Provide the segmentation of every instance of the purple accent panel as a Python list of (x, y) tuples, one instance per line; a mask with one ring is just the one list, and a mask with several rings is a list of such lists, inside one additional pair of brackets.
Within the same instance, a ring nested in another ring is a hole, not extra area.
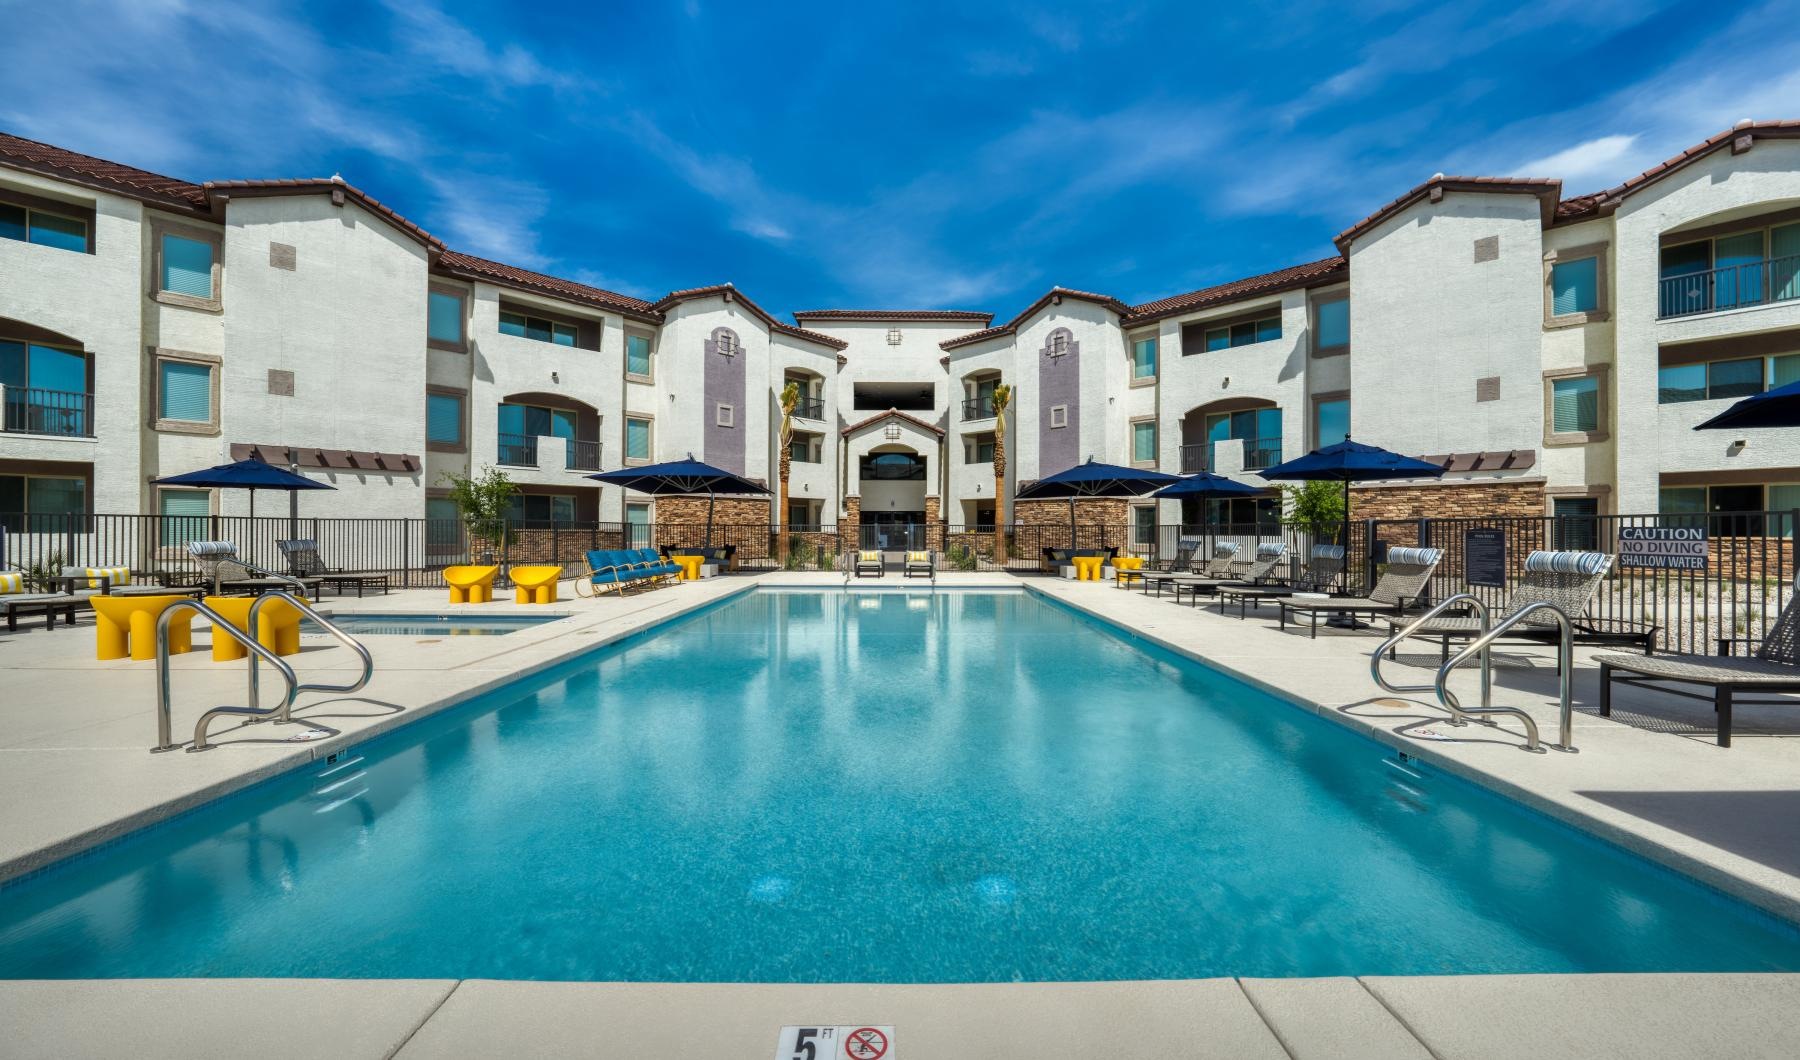
[[(740, 475), (746, 474), (745, 447), (746, 423), (749, 411), (746, 405), (746, 374), (743, 350), (736, 334), (727, 328), (717, 328), (704, 343), (704, 452), (698, 455), (699, 459)], [(719, 405), (732, 406), (732, 427), (719, 426)]]
[[(1079, 345), (1065, 327), (1051, 332), (1039, 354), (1039, 407), (1038, 478), (1071, 468), (1080, 461), (1080, 359)], [(1067, 406), (1066, 426), (1052, 428), (1051, 409), (1057, 405)]]

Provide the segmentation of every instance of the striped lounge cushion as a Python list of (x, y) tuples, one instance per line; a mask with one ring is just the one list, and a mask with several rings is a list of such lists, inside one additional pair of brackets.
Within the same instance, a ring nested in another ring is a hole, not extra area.
[(1265, 543), (1258, 546), (1257, 553), (1258, 557), (1264, 559), (1280, 557), (1286, 553), (1287, 549), (1286, 543)]
[(906, 562), (911, 563), (924, 563), (929, 562), (929, 551), (908, 551), (906, 554)]
[(1314, 544), (1311, 550), (1311, 558), (1316, 559), (1342, 559), (1345, 551), (1344, 546), (1333, 544)]
[(88, 588), (97, 589), (101, 588), (103, 578), (113, 587), (129, 585), (131, 581), (131, 575), (129, 567), (107, 567), (101, 568), (89, 567), (84, 569)]
[(1387, 560), (1389, 564), (1425, 566), (1435, 566), (1442, 557), (1442, 550), (1433, 548), (1409, 547), (1394, 547), (1389, 549)]
[(196, 557), (212, 557), (235, 556), (236, 550), (235, 543), (228, 541), (191, 541), (188, 546), (190, 553)]
[(1232, 541), (1215, 542), (1214, 549), (1214, 558), (1227, 558), (1236, 554), (1239, 550), (1239, 543)]
[(1586, 576), (1602, 573), (1610, 562), (1611, 557), (1604, 553), (1580, 551), (1534, 551), (1527, 558), (1524, 569), (1528, 572), (1574, 574)]
[(877, 550), (864, 550), (859, 552), (859, 562), (872, 563), (881, 562), (881, 552)]
[(25, 589), (24, 575), (20, 572), (0, 573), (0, 595), (16, 594), (23, 593)]

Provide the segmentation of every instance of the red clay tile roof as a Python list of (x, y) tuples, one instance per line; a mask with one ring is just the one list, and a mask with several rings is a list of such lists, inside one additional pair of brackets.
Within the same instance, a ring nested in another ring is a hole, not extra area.
[(209, 198), (221, 194), (226, 197), (241, 193), (256, 195), (300, 194), (330, 192), (335, 194), (341, 191), (343, 197), (355, 201), (427, 247), (437, 250), (445, 248), (441, 241), (378, 200), (338, 177), (320, 178), (256, 179), (209, 181), (202, 186)]
[(1342, 255), (1294, 266), (1135, 306), (1122, 324), (1127, 327), (1211, 306), (1263, 294), (1340, 282), (1348, 277), (1347, 261)]
[(891, 417), (902, 419), (940, 436), (946, 432), (938, 426), (896, 409), (891, 408), (856, 423), (845, 426), (840, 433), (846, 437), (866, 427)]
[(726, 301), (738, 301), (753, 315), (762, 321), (771, 331), (829, 347), (840, 351), (849, 347), (848, 342), (823, 334), (780, 322), (731, 284), (724, 283), (672, 292), (665, 295), (650, 307), (660, 314), (680, 302), (717, 295), (723, 296)]
[(1559, 222), (1570, 222), (1610, 213), (1623, 198), (1721, 148), (1734, 144), (1741, 138), (1746, 139), (1746, 149), (1759, 139), (1800, 138), (1800, 120), (1742, 122), (1695, 145), (1614, 187), (1602, 191), (1565, 200), (1558, 205), (1555, 218)]
[(1016, 333), (1018, 327), (1047, 305), (1069, 298), (1091, 302), (1114, 312), (1122, 318), (1129, 315), (1130, 308), (1112, 296), (1060, 287), (1052, 289), (1005, 324), (953, 338), (939, 343), (939, 347), (947, 350), (978, 342), (999, 335)]
[(206, 213), (209, 207), (203, 188), (199, 185), (0, 132), (0, 162), (18, 168), (41, 173), (74, 183), (196, 213)]
[(1435, 175), (1372, 213), (1335, 237), (1334, 242), (1341, 252), (1347, 253), (1349, 244), (1357, 237), (1388, 218), (1422, 199), (1439, 196), (1445, 191), (1479, 192), (1515, 192), (1533, 194), (1540, 198), (1544, 226), (1548, 226), (1554, 218), (1561, 191), (1561, 180), (1544, 178), (1457, 176)]
[(660, 315), (653, 311), (650, 303), (638, 298), (574, 282), (453, 251), (446, 251), (438, 258), (434, 271), (466, 279), (477, 280), (530, 291), (615, 311), (646, 321), (660, 321)]
[(828, 309), (792, 313), (797, 322), (808, 319), (876, 322), (897, 321), (943, 321), (947, 322), (968, 321), (980, 321), (984, 327), (992, 321), (994, 314), (977, 311), (951, 310), (876, 310)]

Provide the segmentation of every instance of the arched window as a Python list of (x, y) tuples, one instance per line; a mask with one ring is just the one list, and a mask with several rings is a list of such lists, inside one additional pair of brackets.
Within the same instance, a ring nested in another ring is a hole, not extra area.
[(714, 352), (727, 357), (735, 356), (741, 349), (738, 337), (731, 329), (722, 327), (713, 331), (711, 340)]

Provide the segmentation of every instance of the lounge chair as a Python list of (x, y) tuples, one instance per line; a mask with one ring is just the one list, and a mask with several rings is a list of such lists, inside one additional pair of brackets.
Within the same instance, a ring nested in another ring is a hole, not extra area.
[[(1754, 655), (1747, 657), (1683, 654), (1656, 656), (1598, 655), (1592, 660), (1599, 665), (1599, 715), (1610, 716), (1612, 684), (1636, 685), (1689, 699), (1712, 702), (1717, 716), (1717, 746), (1730, 747), (1734, 704), (1800, 706), (1794, 699), (1737, 698), (1743, 692), (1800, 693), (1800, 591), (1796, 591), (1766, 634)], [(1710, 695), (1667, 685), (1710, 687)]]
[(1391, 548), (1388, 554), (1388, 565), (1367, 597), (1345, 597), (1313, 600), (1288, 597), (1279, 601), (1280, 625), (1283, 630), (1290, 615), (1310, 617), (1310, 637), (1316, 638), (1319, 615), (1373, 616), (1400, 615), (1422, 596), (1442, 556), (1442, 550), (1431, 548)]
[(317, 602), (321, 584), (319, 579), (278, 575), (247, 564), (238, 558), (235, 544), (228, 541), (190, 541), (187, 548), (202, 569), (204, 580), (212, 585), (214, 595), (238, 594), (257, 595), (270, 591), (291, 592), (299, 588), (301, 595), (309, 595)]
[(118, 597), (182, 595), (199, 597), (204, 594), (204, 589), (199, 587), (173, 588), (154, 581), (141, 581), (146, 575), (131, 571), (127, 566), (98, 568), (66, 566), (61, 569), (61, 579), (71, 592), (83, 592), (87, 595), (106, 595)]
[(910, 578), (916, 574), (927, 577), (935, 577), (935, 553), (930, 550), (915, 550), (906, 552), (903, 567), (903, 576)]
[[(1577, 642), (1591, 642), (1597, 638), (1606, 643), (1620, 643), (1620, 635), (1602, 631), (1583, 621), (1583, 617), (1611, 567), (1612, 557), (1604, 553), (1571, 551), (1534, 551), (1526, 558), (1523, 576), (1512, 587), (1503, 610), (1492, 615), (1488, 628), (1494, 628), (1521, 611), (1543, 603), (1553, 604), (1571, 620)], [(1451, 640), (1471, 640), (1480, 633), (1480, 619), (1473, 614), (1461, 615), (1446, 614), (1432, 619), (1411, 632), (1410, 637), (1441, 640), (1443, 660), (1448, 660)], [(1549, 614), (1539, 614), (1510, 629), (1502, 639), (1538, 643), (1560, 641), (1560, 627)], [(1405, 618), (1385, 618), (1391, 635), (1409, 624)], [(1390, 659), (1396, 654), (1396, 649), (1390, 649)]]
[(74, 592), (72, 582), (61, 580), (69, 591), (49, 592), (30, 592), (23, 571), (0, 572), (0, 609), (5, 612), (8, 631), (17, 631), (18, 615), (42, 613), (45, 617), (47, 629), (53, 629), (57, 614), (65, 615), (66, 625), (75, 625), (75, 611), (88, 605), (87, 600), (94, 592)]
[(1196, 606), (1200, 595), (1216, 593), (1226, 587), (1253, 586), (1268, 578), (1286, 557), (1287, 547), (1283, 542), (1260, 544), (1254, 557), (1245, 568), (1237, 572), (1235, 577), (1220, 578), (1181, 579), (1172, 583), (1177, 604), (1183, 592), (1191, 593)]
[(326, 566), (319, 555), (316, 541), (311, 539), (278, 540), (277, 545), (287, 559), (292, 574), (301, 577), (318, 577), (322, 584), (335, 587), (340, 596), (344, 595), (347, 587), (355, 587), (360, 599), (367, 589), (379, 588), (384, 595), (390, 591), (389, 574), (382, 572), (357, 572)]
[(1216, 592), (1221, 615), (1229, 601), (1236, 600), (1240, 608), (1240, 619), (1246, 617), (1248, 606), (1259, 606), (1264, 600), (1277, 600), (1291, 596), (1298, 592), (1329, 593), (1342, 575), (1344, 567), (1344, 546), (1332, 544), (1315, 544), (1311, 549), (1309, 560), (1292, 582), (1255, 585), (1222, 585)]
[(878, 550), (859, 550), (856, 554), (853, 561), (853, 569), (856, 577), (881, 577), (885, 575), (885, 565), (882, 552)]
[(593, 596), (610, 587), (621, 596), (630, 585), (646, 589), (680, 577), (681, 568), (670, 560), (661, 557), (652, 549), (632, 549), (628, 550), (591, 550), (584, 554), (589, 568), (575, 579), (577, 596)]
[(1215, 580), (1220, 581), (1235, 580), (1246, 567), (1240, 566), (1238, 560), (1239, 544), (1234, 541), (1219, 541), (1214, 544), (1213, 556), (1201, 569), (1188, 571), (1146, 572), (1140, 580), (1142, 589), (1147, 594), (1154, 585), (1158, 598), (1165, 586), (1176, 584), (1184, 580), (1193, 581)]

